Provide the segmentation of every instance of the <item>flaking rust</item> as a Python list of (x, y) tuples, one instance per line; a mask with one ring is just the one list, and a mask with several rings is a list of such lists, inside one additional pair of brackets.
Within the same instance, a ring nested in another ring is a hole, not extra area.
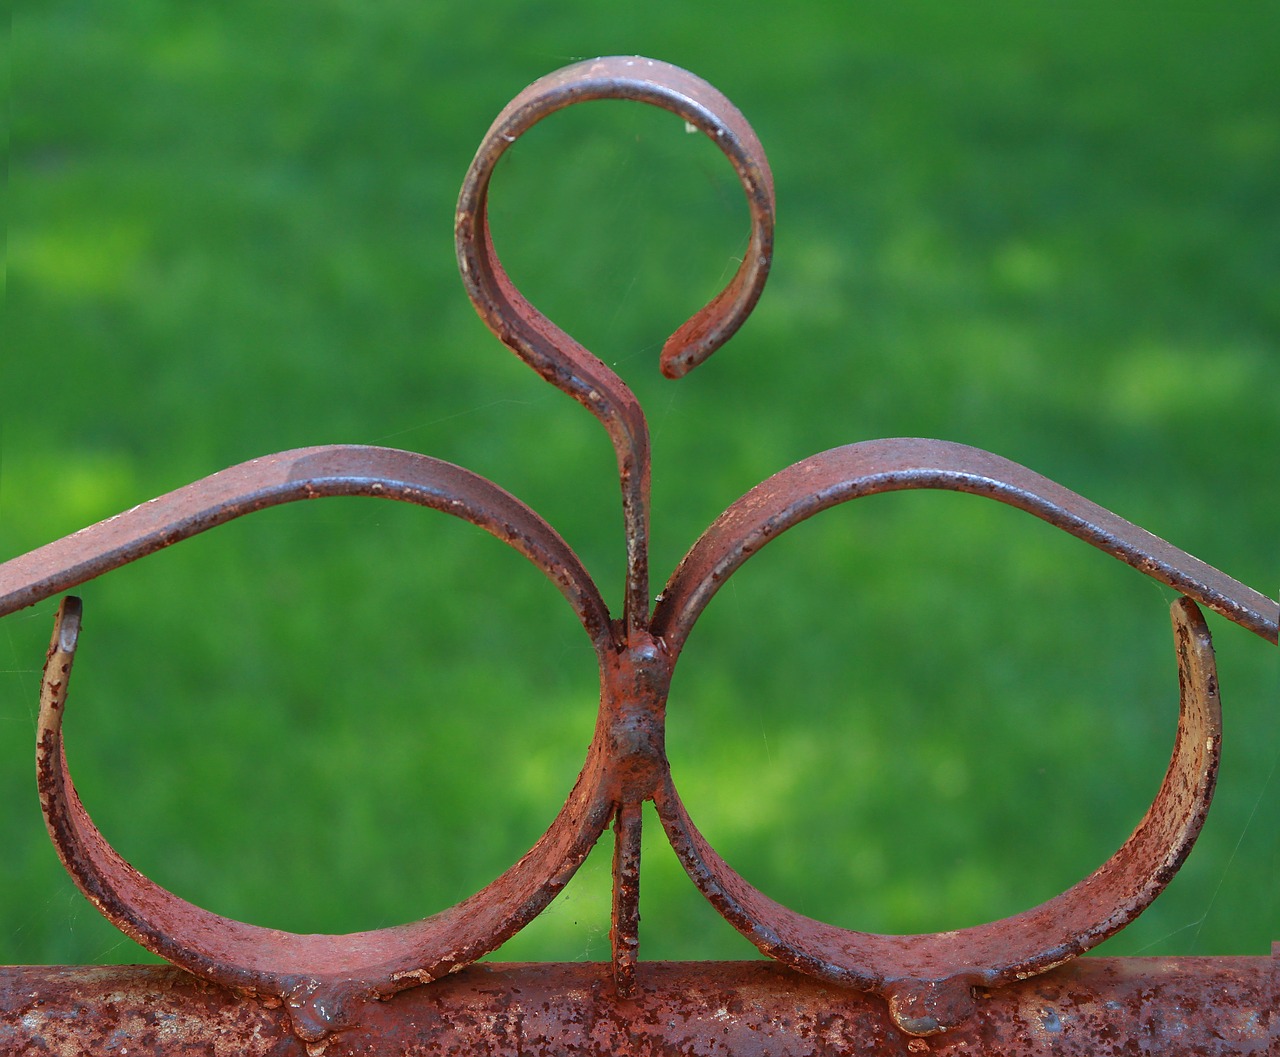
[[(646, 416), (617, 374), (538, 312), (516, 289), (499, 261), (487, 224), (490, 179), (502, 154), (534, 124), (570, 104), (623, 98), (665, 108), (718, 145), (743, 185), (750, 216), (749, 245), (729, 286), (669, 338), (659, 359), (663, 374), (677, 379), (706, 361), (746, 320), (760, 297), (772, 260), (775, 188), (764, 151), (743, 115), (717, 90), (683, 69), (633, 56), (576, 63), (529, 86), (497, 116), (465, 177), (456, 215), (457, 258), (468, 295), (499, 341), (600, 420), (616, 454), (626, 537), (623, 612), (615, 619), (574, 551), (536, 512), (483, 477), (424, 455), (373, 446), (323, 446), (271, 455), (221, 471), (0, 566), (0, 617), (227, 522), (282, 503), (350, 495), (413, 503), (467, 521), (513, 547), (554, 583), (578, 617), (599, 661), (601, 691), (597, 724), (581, 773), (564, 805), (531, 850), (488, 886), (452, 907), (403, 926), (347, 935), (301, 935), (232, 921), (185, 902), (132, 869), (102, 836), (79, 800), (66, 763), (62, 727), (82, 611), (73, 597), (60, 607), (42, 687), (36, 762), (42, 809), (57, 853), (83, 893), (122, 931), (178, 968), (11, 968), (0, 977), (0, 1051), (64, 1053), (354, 1054), (469, 1052), (526, 1054), (1107, 1053), (1275, 1054), (1276, 958), (1075, 960), (1141, 914), (1182, 864), (1202, 826), (1216, 783), (1222, 720), (1212, 646), (1199, 604), (1276, 643), (1280, 604), (1037, 473), (986, 451), (938, 439), (867, 440), (814, 455), (775, 475), (730, 506), (688, 551), (651, 607), (649, 587), (650, 447)], [(1170, 767), (1151, 807), (1125, 844), (1085, 880), (1045, 903), (1010, 918), (952, 932), (899, 937), (857, 932), (801, 916), (748, 884), (705, 840), (680, 800), (666, 756), (666, 699), (675, 666), (700, 613), (740, 566), (789, 528), (834, 506), (886, 491), (957, 490), (1020, 508), (1180, 592), (1171, 611), (1181, 710)], [(643, 804), (650, 802), (695, 887), (771, 962), (669, 964), (640, 962), (639, 901)], [(607, 827), (615, 830), (610, 965), (473, 965), (536, 917), (562, 889)]]
[(879, 1000), (766, 962), (644, 963), (637, 968), (634, 994), (625, 1000), (615, 994), (608, 966), (596, 964), (478, 965), (370, 1007), (358, 1026), (309, 1044), (295, 1036), (284, 1010), (241, 1000), (169, 966), (0, 969), (0, 1052), (68, 1055), (128, 1053), (136, 1057), (180, 1053), (268, 1057), (465, 1053), (610, 1057), (617, 1054), (801, 1057), (845, 1053), (955, 1057), (995, 1054), (1107, 1057), (1137, 1053), (1195, 1056), (1277, 1053), (1275, 957), (1160, 959), (1082, 959), (1028, 980), (977, 995), (978, 1014), (951, 1032), (925, 1039), (900, 1031)]

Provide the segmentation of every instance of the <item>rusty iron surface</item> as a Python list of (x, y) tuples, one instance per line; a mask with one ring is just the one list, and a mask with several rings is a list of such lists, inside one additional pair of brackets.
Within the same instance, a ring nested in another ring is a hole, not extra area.
[(440, 977), (493, 949), (534, 917), (560, 890), (612, 819), (617, 827), (612, 937), (615, 985), (624, 997), (634, 986), (638, 940), (640, 803), (651, 799), (691, 879), (719, 911), (765, 953), (798, 969), (839, 984), (882, 994), (899, 1028), (924, 1037), (955, 1027), (974, 1014), (974, 988), (994, 987), (1053, 967), (1091, 948), (1134, 918), (1163, 889), (1194, 843), (1211, 799), (1220, 749), (1221, 719), (1209, 635), (1196, 606), (1185, 598), (1172, 607), (1181, 699), (1178, 733), (1168, 773), (1148, 813), (1116, 855), (1079, 884), (1040, 906), (1007, 919), (952, 932), (902, 937), (860, 933), (807, 918), (770, 900), (735, 873), (702, 838), (679, 799), (664, 755), (660, 722), (675, 656), (649, 636), (623, 650), (602, 649), (602, 715), (581, 776), (562, 812), (532, 850), (494, 883), (447, 911), (405, 926), (343, 936), (299, 935), (227, 920), (186, 902), (139, 874), (106, 842), (82, 806), (67, 768), (62, 729), (81, 616), (78, 600), (68, 597), (59, 612), (45, 673), (38, 728), (38, 783), (48, 828), (63, 863), (95, 905), (126, 934), (179, 966), (244, 994), (286, 1002), (300, 1037), (315, 1041), (362, 1020), (370, 1002)]
[(643, 630), (649, 610), (647, 546), (650, 478), (649, 437), (646, 419), (632, 392), (611, 369), (543, 315), (519, 293), (507, 275), (494, 247), (487, 218), (489, 188), (494, 169), (506, 149), (542, 118), (572, 103), (609, 98), (641, 101), (667, 109), (710, 138), (730, 160), (745, 190), (750, 216), (749, 242), (740, 266), (728, 286), (665, 341), (659, 367), (667, 378), (681, 378), (707, 358), (736, 332), (759, 300), (772, 259), (775, 206), (772, 174), (757, 136), (738, 109), (714, 87), (683, 69), (644, 57), (607, 57), (578, 63), (548, 75), (523, 90), (503, 109), (487, 133), (464, 180), (455, 221), (458, 262), (466, 289), (482, 319), (498, 338), (545, 379), (574, 398), (601, 421), (611, 438), (618, 462), (627, 540), (627, 570), (624, 620), (629, 630)]
[[(572, 103), (610, 98), (640, 101), (672, 112), (717, 143), (742, 183), (750, 214), (749, 249), (728, 287), (670, 337), (659, 360), (663, 373), (675, 379), (702, 363), (742, 325), (761, 295), (772, 256), (775, 190), (762, 147), (742, 115), (715, 89), (682, 69), (638, 57), (579, 62), (534, 83), (503, 110), (485, 137), (462, 186), (456, 225), (458, 259), (467, 293), (498, 340), (602, 422), (617, 457), (626, 540), (624, 610), (615, 618), (569, 544), (527, 505), (471, 471), (415, 453), (375, 447), (325, 446), (271, 455), (227, 469), (0, 565), (0, 617), (236, 518), (285, 502), (360, 495), (412, 503), (469, 521), (516, 549), (555, 584), (576, 613), (595, 651), (600, 669), (600, 711), (582, 770), (565, 804), (532, 849), (487, 887), (452, 907), (398, 927), (340, 936), (295, 934), (229, 920), (186, 902), (138, 873), (107, 843), (80, 802), (65, 761), (62, 728), (82, 614), (79, 600), (66, 597), (59, 609), (41, 690), (36, 769), (42, 809), (57, 852), (82, 891), (124, 933), (194, 977), (167, 970), (9, 970), (1, 995), (6, 1017), (43, 1024), (49, 1038), (117, 1023), (162, 1039), (169, 1023), (146, 1012), (176, 1001), (174, 1016), (202, 1038), (232, 1031), (240, 1053), (252, 1038), (264, 1053), (381, 1052), (377, 1040), (402, 1039), (409, 1053), (458, 1045), (488, 1023), (495, 1053), (529, 1042), (530, 1024), (545, 1032), (533, 1052), (603, 1052), (627, 1038), (636, 1052), (821, 1052), (836, 1040), (872, 1040), (886, 1052), (973, 1052), (963, 1047), (1018, 1042), (1023, 1052), (1102, 1053), (1093, 1044), (1173, 1038), (1261, 1039), (1270, 1029), (1275, 969), (1271, 959), (1070, 962), (1134, 919), (1163, 889), (1191, 850), (1213, 795), (1221, 743), (1219, 691), (1202, 604), (1274, 644), (1280, 631), (1280, 604), (1075, 493), (995, 454), (940, 439), (867, 440), (812, 456), (771, 477), (730, 506), (694, 544), (651, 606), (648, 561), (650, 470), (648, 424), (635, 396), (614, 372), (538, 312), (514, 287), (499, 261), (486, 221), (491, 177), (506, 148), (539, 120)], [(665, 754), (665, 707), (674, 667), (702, 611), (738, 567), (789, 528), (836, 505), (904, 488), (961, 491), (1020, 508), (1179, 592), (1171, 613), (1180, 710), (1173, 756), (1155, 801), (1123, 847), (1084, 880), (1046, 903), (1009, 918), (955, 932), (884, 937), (811, 920), (752, 888), (702, 837), (679, 797)], [(651, 801), (690, 879), (725, 918), (779, 965), (658, 966), (639, 961), (640, 826), (645, 801)], [(610, 966), (466, 967), (532, 921), (562, 889), (606, 828), (616, 829)], [(1157, 1027), (1128, 1022), (1109, 1002), (1131, 1015), (1169, 1001)], [(77, 1006), (95, 1010), (96, 1027), (72, 1024)], [(1182, 1048), (1179, 1052), (1269, 1052), (1259, 1050)], [(189, 1052), (225, 1052), (199, 1042)]]
[(495, 1055), (714, 1055), (792, 1057), (826, 1054), (974, 1057), (979, 1054), (1053, 1055), (1058, 1057), (1275, 1055), (1280, 1038), (1275, 957), (1084, 959), (1020, 983), (978, 995), (975, 1017), (949, 1034), (923, 1039), (901, 1032), (878, 1001), (764, 962), (698, 963), (641, 963), (633, 996), (617, 996), (607, 963), (480, 964), (377, 1005), (357, 1026), (309, 1045), (292, 1034), (284, 1011), (242, 1001), (175, 968), (156, 966), (93, 968), (36, 967), (0, 970), (0, 1052), (60, 1055), (207, 1055), (211, 1057), (337, 1057), (480, 1053)]

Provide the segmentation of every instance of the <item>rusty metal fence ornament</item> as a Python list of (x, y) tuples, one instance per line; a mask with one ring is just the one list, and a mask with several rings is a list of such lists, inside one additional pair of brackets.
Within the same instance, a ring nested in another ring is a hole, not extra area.
[[(813, 981), (786, 975), (785, 995), (798, 1011), (816, 995), (847, 995), (841, 1007), (866, 1019), (866, 992), (885, 999), (889, 1016), (871, 1031), (883, 1044), (915, 1052), (989, 1028), (994, 1009), (1013, 1022), (999, 995), (1078, 956), (1128, 924), (1159, 894), (1189, 853), (1209, 807), (1217, 771), (1222, 729), (1212, 645), (1197, 602), (1275, 644), (1280, 604), (1049, 480), (991, 453), (936, 439), (867, 440), (812, 456), (775, 475), (732, 504), (696, 542), (650, 605), (648, 546), (650, 460), (647, 422), (636, 398), (613, 371), (538, 312), (513, 286), (495, 251), (486, 220), (490, 179), (503, 152), (537, 121), (575, 102), (612, 98), (641, 101), (672, 112), (713, 140), (734, 167), (749, 203), (751, 239), (730, 285), (667, 340), (659, 362), (664, 375), (679, 379), (727, 341), (752, 311), (770, 270), (774, 220), (773, 180), (761, 145), (740, 112), (717, 90), (684, 70), (648, 59), (617, 57), (577, 63), (533, 83), (504, 109), (487, 133), (464, 181), (455, 222), (458, 258), (466, 290), (498, 340), (600, 419), (616, 452), (626, 533), (625, 600), (621, 618), (612, 617), (585, 568), (556, 531), (519, 500), (465, 469), (418, 454), (376, 447), (324, 446), (267, 456), (225, 470), (0, 565), (0, 617), (191, 536), (271, 505), (338, 495), (381, 497), (430, 507), (477, 525), (523, 554), (555, 584), (573, 608), (597, 653), (601, 688), (598, 721), (582, 772), (562, 809), (530, 851), (487, 887), (447, 910), (399, 927), (339, 936), (294, 934), (228, 920), (186, 902), (138, 873), (103, 839), (76, 795), (63, 750), (62, 724), (81, 617), (79, 600), (65, 597), (58, 613), (41, 692), (36, 765), (42, 808), (58, 855), (87, 898), (122, 931), (169, 962), (250, 1002), (238, 1020), (247, 1044), (250, 1021), (286, 1026), (278, 1052), (362, 1052), (372, 1025), (391, 1018), (398, 993), (420, 1013), (438, 1000), (474, 1027), (502, 968), (487, 971), (488, 992), (466, 974), (441, 981), (502, 944), (543, 910), (567, 882), (607, 827), (614, 827), (611, 997), (589, 967), (547, 966), (503, 978), (514, 991), (563, 985), (579, 997), (586, 979), (613, 1021), (661, 1051), (690, 1029), (674, 998), (664, 1009), (671, 1025), (648, 1035), (636, 1025), (653, 1014), (654, 988), (673, 987), (686, 997), (714, 988), (767, 989), (784, 978), (766, 965), (720, 966), (687, 980), (673, 967), (637, 968), (641, 806), (650, 800), (688, 876), (714, 907), (764, 954)], [(827, 508), (872, 494), (907, 489), (963, 491), (1017, 507), (1108, 553), (1182, 594), (1171, 608), (1181, 711), (1172, 759), (1155, 801), (1125, 844), (1092, 874), (1054, 899), (1013, 917), (953, 932), (902, 937), (860, 933), (806, 918), (749, 885), (702, 837), (679, 797), (664, 753), (665, 703), (674, 665), (702, 610), (735, 571), (773, 538)], [(1272, 1049), (1275, 984), (1264, 959), (1199, 959), (1235, 987), (1256, 988), (1263, 1017), (1239, 1035)], [(1079, 993), (1124, 987), (1083, 965), (1071, 969)], [(13, 995), (35, 976), (4, 981), (0, 1016), (24, 1006)], [(802, 1052), (756, 1025), (759, 1052)], [(145, 976), (116, 980), (119, 993), (147, 993), (162, 977)], [(442, 1013), (414, 1038), (443, 1044)], [(164, 987), (186, 995), (186, 978), (163, 972)], [(46, 973), (41, 985), (60, 995), (58, 980)]]

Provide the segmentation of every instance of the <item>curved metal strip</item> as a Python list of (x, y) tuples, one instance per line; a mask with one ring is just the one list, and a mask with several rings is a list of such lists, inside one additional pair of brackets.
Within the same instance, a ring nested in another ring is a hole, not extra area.
[[(80, 601), (68, 597), (60, 608), (42, 688), (37, 755), (38, 781), (46, 822), (60, 857), (80, 888), (107, 918), (149, 950), (201, 976), (243, 992), (273, 996), (288, 1003), (301, 1036), (318, 1039), (348, 1022), (362, 1001), (434, 979), (494, 949), (539, 914), (575, 872), (616, 811), (615, 781), (594, 743), (586, 767), (557, 818), (530, 851), (489, 886), (455, 906), (422, 921), (388, 929), (342, 936), (299, 935), (228, 920), (184, 901), (137, 872), (106, 842), (81, 804), (66, 766), (61, 730), (68, 685), (80, 624)], [(377, 495), (432, 507), (477, 524), (525, 555), (561, 588), (592, 638), (602, 666), (616, 654), (606, 609), (577, 558), (549, 526), (506, 492), (460, 468), (418, 455), (386, 449), (349, 447), (304, 449), (243, 464), (124, 513), (0, 567), (6, 613), (251, 511), (300, 499), (338, 495)]]
[(726, 289), (670, 336), (659, 360), (664, 375), (677, 379), (702, 362), (734, 334), (756, 304), (767, 277), (772, 256), (774, 201), (772, 177), (760, 142), (739, 111), (717, 89), (677, 66), (638, 57), (607, 57), (574, 64), (534, 82), (507, 105), (486, 134), (465, 179), (458, 204), (455, 230), (459, 265), (468, 294), (481, 317), (498, 338), (547, 380), (593, 412), (609, 433), (619, 464), (628, 547), (626, 619), (629, 628), (642, 628), (649, 611), (647, 555), (650, 457), (647, 424), (633, 393), (613, 371), (538, 311), (515, 287), (505, 271), (493, 245), (487, 213), (490, 180), (498, 160), (511, 144), (541, 119), (573, 103), (601, 99), (626, 99), (647, 103), (672, 112), (710, 137), (731, 161), (746, 193), (751, 219), (750, 242), (740, 267)]
[(603, 99), (625, 99), (648, 103), (678, 115), (711, 138), (732, 163), (746, 193), (751, 215), (750, 245), (737, 272), (726, 289), (675, 332), (665, 344), (659, 362), (664, 375), (677, 379), (701, 363), (733, 335), (752, 310), (763, 288), (771, 262), (775, 207), (772, 175), (759, 139), (738, 109), (719, 90), (682, 68), (643, 57), (614, 56), (582, 61), (547, 75), (527, 87), (502, 110), (483, 140), (465, 180), (459, 201), (456, 229), (459, 264), (472, 302), (496, 335), (556, 385), (592, 408), (591, 396), (571, 370), (586, 364), (603, 367), (597, 359), (548, 321), (520, 295), (506, 275), (489, 238), (487, 200), (489, 183), (498, 159), (512, 143), (544, 117), (573, 103)]
[(954, 1026), (973, 1012), (972, 986), (997, 986), (1043, 972), (1088, 950), (1135, 918), (1162, 890), (1184, 860), (1201, 828), (1215, 786), (1220, 747), (1221, 719), (1212, 647), (1207, 627), (1194, 603), (1183, 597), (1172, 608), (1181, 697), (1178, 731), (1170, 765), (1153, 804), (1126, 843), (1099, 869), (1057, 897), (1023, 913), (991, 923), (952, 932), (909, 936), (889, 936), (851, 931), (810, 919), (768, 898), (738, 875), (710, 846), (695, 827), (669, 778), (655, 801), (672, 844), (691, 878), (717, 910), (767, 955), (814, 976), (886, 996), (898, 1027), (911, 1034), (930, 1035)]
[(520, 501), (483, 478), (447, 462), (400, 450), (363, 446), (326, 446), (292, 450), (242, 463), (164, 495), (0, 565), (0, 617), (12, 613), (177, 542), (257, 510), (300, 500), (331, 496), (367, 496), (398, 500), (434, 508), (474, 523), (522, 553), (548, 576), (570, 603), (598, 650), (610, 641), (610, 619), (605, 605), (582, 563), (554, 529)]
[(61, 730), (81, 618), (80, 601), (69, 596), (60, 607), (42, 685), (37, 748), (38, 785), (47, 827), (63, 864), (84, 893), (105, 917), (148, 950), (199, 976), (243, 993), (286, 1002), (300, 1037), (312, 1042), (355, 1021), (363, 1003), (438, 978), (471, 962), (496, 947), (535, 917), (563, 888), (613, 817), (614, 801), (598, 792), (604, 783), (592, 757), (557, 818), (529, 852), (487, 887), (451, 908), (420, 921), (386, 929), (343, 935), (301, 935), (230, 920), (188, 903), (139, 873), (109, 845), (83, 807), (68, 770)]
[(972, 493), (1020, 508), (1102, 550), (1275, 644), (1280, 633), (1280, 605), (1156, 536), (1017, 463), (967, 445), (937, 440), (903, 438), (867, 441), (833, 449), (792, 465), (751, 490), (723, 513), (690, 550), (672, 576), (654, 613), (653, 631), (677, 655), (699, 615), (725, 580), (755, 552), (781, 533), (825, 509), (867, 495), (909, 489), (939, 489)]

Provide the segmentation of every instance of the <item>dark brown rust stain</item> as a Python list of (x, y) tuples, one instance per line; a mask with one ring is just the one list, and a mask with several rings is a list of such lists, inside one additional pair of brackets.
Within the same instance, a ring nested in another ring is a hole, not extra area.
[[(869, 440), (811, 456), (769, 479), (729, 507), (687, 553), (650, 611), (648, 558), (650, 467), (648, 424), (634, 395), (613, 371), (538, 312), (509, 281), (494, 248), (486, 220), (490, 178), (505, 149), (540, 119), (574, 102), (608, 98), (631, 99), (668, 109), (713, 140), (736, 170), (751, 213), (748, 251), (730, 285), (666, 341), (659, 365), (673, 379), (702, 363), (742, 325), (760, 296), (772, 260), (774, 185), (762, 147), (742, 115), (719, 91), (685, 71), (653, 60), (621, 57), (578, 63), (532, 84), (505, 108), (488, 131), (464, 181), (456, 217), (457, 256), (468, 295), (496, 336), (531, 367), (598, 417), (616, 451), (626, 536), (624, 612), (615, 620), (579, 559), (555, 530), (519, 500), (469, 471), (422, 455), (384, 448), (329, 446), (282, 453), (232, 467), (0, 566), (0, 616), (269, 505), (353, 494), (413, 503), (467, 520), (516, 549), (556, 585), (578, 616), (598, 656), (601, 687), (598, 722), (581, 774), (563, 808), (534, 847), (490, 885), (455, 906), (408, 925), (345, 936), (298, 935), (227, 920), (185, 902), (133, 871), (99, 833), (77, 797), (62, 750), (62, 720), (81, 614), (73, 598), (60, 609), (43, 684), (36, 764), (42, 805), (53, 842), (76, 883), (118, 928), (174, 964), (247, 999), (239, 1007), (173, 973), (120, 978), (119, 986), (152, 987), (198, 1013), (190, 1030), (205, 1031), (211, 1017), (239, 1040), (273, 1039), (269, 1052), (374, 1052), (378, 1039), (410, 1039), (419, 1048), (485, 1035), (500, 1052), (603, 1052), (624, 1044), (634, 1052), (812, 1052), (873, 1042), (886, 1052), (945, 1053), (995, 1041), (1065, 1053), (1064, 1039), (1102, 1041), (1122, 1017), (1097, 1013), (1100, 973), (1124, 1010), (1140, 1008), (1122, 967), (1055, 969), (1126, 925), (1159, 893), (1186, 856), (1203, 822), (1216, 777), (1221, 725), (1211, 645), (1196, 601), (1276, 643), (1280, 605), (1123, 519), (1015, 463), (966, 445), (923, 439)], [(1176, 589), (1184, 596), (1172, 607), (1182, 709), (1174, 753), (1156, 801), (1126, 844), (1086, 880), (1037, 908), (978, 928), (921, 936), (878, 936), (807, 919), (748, 885), (704, 840), (679, 800), (665, 752), (665, 706), (674, 665), (701, 612), (727, 579), (755, 552), (798, 523), (840, 503), (903, 488), (962, 491), (1018, 507)], [(657, 967), (638, 962), (640, 827), (644, 802), (653, 801), (672, 846), (703, 895), (765, 954), (806, 975), (768, 966)], [(457, 971), (498, 946), (546, 908), (609, 825), (616, 829), (610, 975), (594, 967)], [(40, 980), (52, 990), (22, 1015), (38, 1019), (57, 1006), (60, 980), (88, 995), (101, 978), (86, 970)], [(1149, 1016), (1151, 1038), (1220, 1023), (1217, 1011), (1202, 1002), (1182, 1020)], [(129, 1002), (105, 1003), (93, 1006), (102, 1026), (145, 1015)], [(1195, 988), (1237, 963), (1179, 963)], [(166, 1021), (157, 1012), (137, 1037), (160, 1048)], [(1146, 1046), (1131, 1024), (1115, 1038)]]

